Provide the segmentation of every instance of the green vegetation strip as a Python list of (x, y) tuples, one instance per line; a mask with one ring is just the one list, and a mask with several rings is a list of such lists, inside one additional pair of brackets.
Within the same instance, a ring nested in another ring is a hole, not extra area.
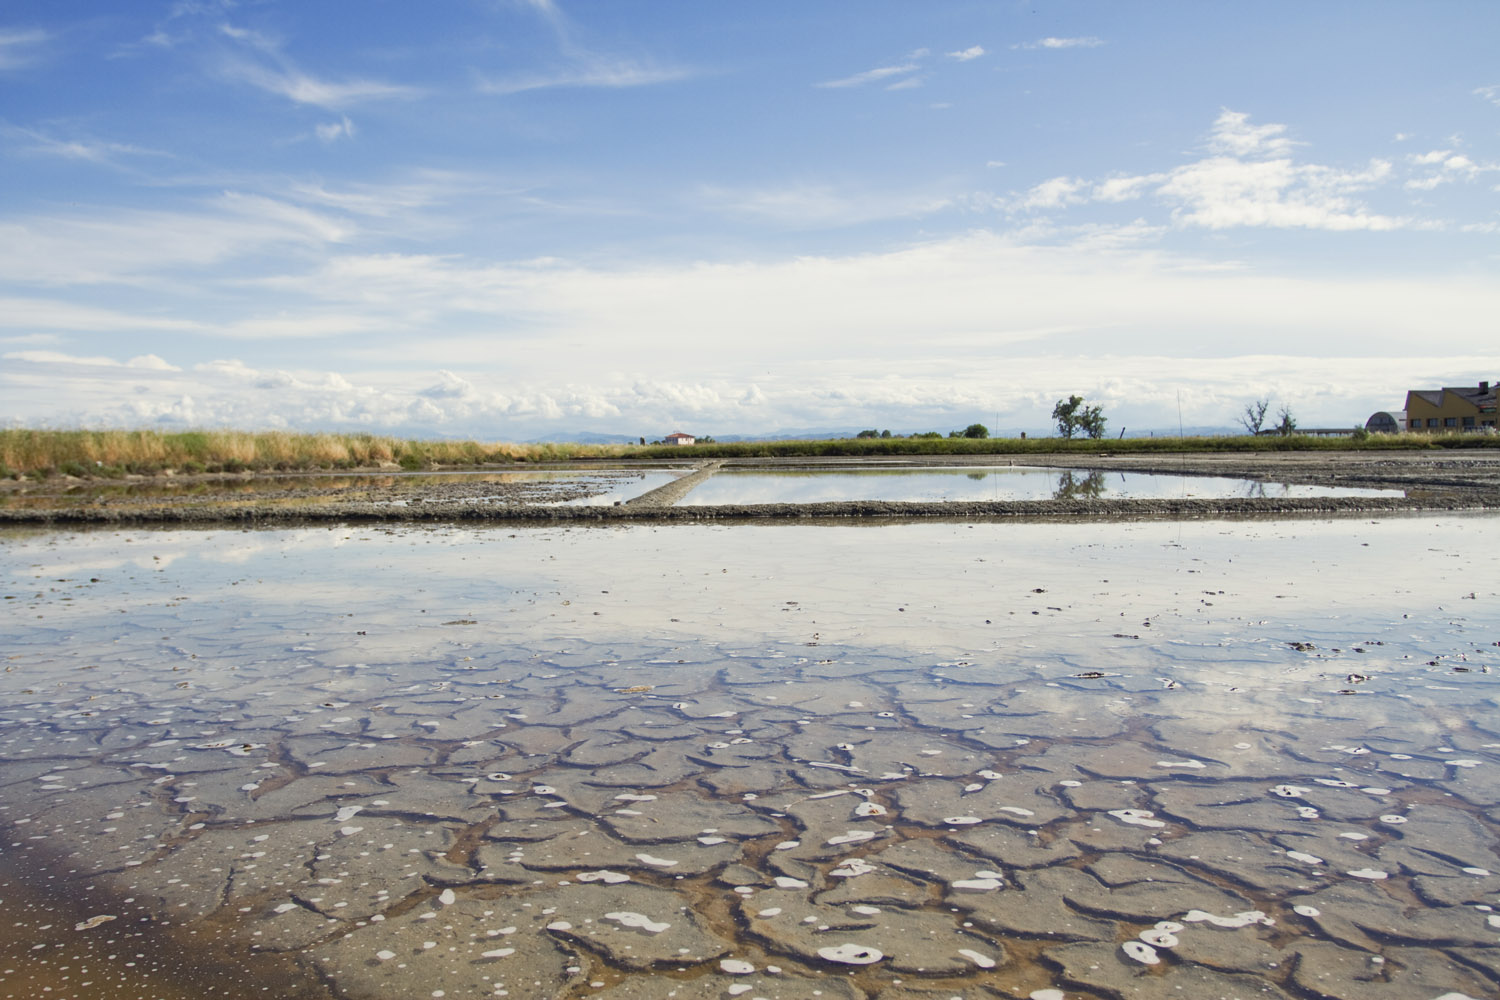
[(638, 459), (712, 459), (940, 455), (1113, 455), (1139, 453), (1221, 452), (1238, 453), (1436, 449), (1495, 446), (1495, 437), (1471, 434), (1320, 437), (1306, 435), (1130, 438), (1110, 440), (1046, 438), (945, 438), (911, 437), (729, 442), (682, 447), (553, 443), (531, 444), (412, 440), (368, 434), (214, 431), (179, 432), (88, 430), (65, 431), (0, 429), (0, 478), (71, 476), (82, 478), (116, 478), (173, 471), (184, 474), (401, 468), (407, 470), (480, 467), (567, 461)]

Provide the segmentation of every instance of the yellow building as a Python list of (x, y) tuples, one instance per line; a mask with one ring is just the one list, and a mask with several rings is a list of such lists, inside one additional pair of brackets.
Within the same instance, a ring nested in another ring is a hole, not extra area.
[(1438, 432), (1467, 432), (1495, 431), (1497, 415), (1496, 406), (1497, 399), (1496, 384), (1484, 380), (1476, 387), (1447, 387), (1435, 390), (1410, 390), (1406, 399), (1406, 426), (1409, 431)]

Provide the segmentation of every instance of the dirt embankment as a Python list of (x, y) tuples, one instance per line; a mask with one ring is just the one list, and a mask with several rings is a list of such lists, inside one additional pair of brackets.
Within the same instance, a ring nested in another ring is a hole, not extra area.
[[(191, 490), (167, 496), (148, 485), (134, 494), (82, 484), (43, 483), (25, 491), (11, 490), (0, 501), (0, 524), (265, 524), (303, 521), (394, 522), (478, 521), (604, 523), (637, 521), (686, 522), (737, 520), (947, 518), (973, 519), (1190, 517), (1500, 509), (1500, 449), (1470, 450), (1461, 453), (1403, 452), (1053, 456), (955, 458), (943, 455), (898, 463), (902, 466), (1030, 466), (1232, 478), (1264, 483), (1400, 490), (1400, 495), (1305, 498), (1256, 496), (1218, 499), (1187, 498), (902, 502), (870, 500), (835, 502), (676, 506), (694, 487), (722, 468), (836, 469), (893, 467), (890, 460), (742, 460), (709, 462), (663, 486), (614, 506), (567, 506), (529, 502), (519, 488), (477, 475), (456, 480), (417, 476), (351, 476), (335, 490), (319, 477), (279, 476), (268, 493), (248, 489), (244, 477), (194, 482)], [(669, 466), (646, 463), (629, 466), (631, 472), (664, 471)]]

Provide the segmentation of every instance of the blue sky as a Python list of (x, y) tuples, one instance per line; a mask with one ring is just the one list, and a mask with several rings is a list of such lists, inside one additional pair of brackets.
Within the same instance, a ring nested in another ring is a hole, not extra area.
[(810, 428), (952, 429), (979, 420), (1002, 432), (1045, 429), (1053, 401), (1074, 391), (1104, 405), (1112, 429), (1192, 425), (1230, 425), (1246, 401), (1269, 396), (1310, 425), (1346, 426), (1403, 402), (1405, 390), (1500, 377), (1494, 318), (1500, 314), (1500, 4), (1462, 3), (769, 2), (749, 4), (569, 0), (10, 2), (0, 20), (0, 423), (31, 426), (278, 427), (528, 439), (569, 432), (755, 434)]

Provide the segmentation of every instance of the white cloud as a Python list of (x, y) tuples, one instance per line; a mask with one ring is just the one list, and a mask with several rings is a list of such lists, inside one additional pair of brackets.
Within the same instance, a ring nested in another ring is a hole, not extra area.
[(1500, 105), (1500, 85), (1493, 85), (1477, 88), (1472, 93), (1483, 98), (1497, 105)]
[(1346, 195), (1369, 186), (1384, 173), (1378, 163), (1363, 173), (1348, 173), (1315, 166), (1295, 167), (1289, 159), (1249, 162), (1217, 156), (1173, 171), (1155, 194), (1178, 205), (1172, 216), (1177, 223), (1219, 229), (1242, 226), (1339, 230), (1390, 230), (1407, 226), (1407, 221), (1369, 212)]
[(923, 76), (911, 76), (886, 86), (885, 89), (889, 91), (895, 91), (920, 88), (924, 82)]
[(33, 63), (39, 55), (38, 51), (43, 44), (50, 40), (51, 36), (48, 32), (38, 29), (8, 29), (0, 28), (0, 72), (23, 68)]
[(1127, 176), (1109, 178), (1095, 184), (1090, 196), (1095, 200), (1105, 202), (1118, 202), (1140, 198), (1152, 185), (1159, 184), (1167, 177), (1163, 174), (1151, 174), (1131, 177)]
[(757, 219), (796, 229), (844, 226), (885, 219), (914, 218), (930, 215), (954, 205), (952, 197), (940, 194), (863, 192), (844, 185), (798, 185), (789, 187), (742, 190), (709, 187), (702, 190), (700, 196), (704, 204), (717, 211), (737, 216)]
[(975, 45), (965, 49), (947, 53), (947, 57), (963, 62), (970, 61), (981, 57), (986, 54), (986, 50), (981, 46)]
[(581, 63), (548, 73), (527, 74), (497, 79), (478, 77), (477, 90), (483, 94), (508, 95), (549, 88), (625, 88), (655, 85), (680, 81), (693, 75), (692, 71), (678, 67), (660, 67), (623, 60), (592, 58)]
[(133, 357), (123, 362), (107, 356), (78, 356), (62, 352), (33, 350), (10, 352), (0, 356), (6, 360), (27, 362), (35, 364), (87, 366), (174, 372), (182, 370), (157, 356), (149, 354)]
[(0, 133), (22, 139), (31, 143), (22, 150), (29, 154), (53, 156), (102, 164), (112, 164), (122, 156), (165, 156), (161, 152), (124, 143), (80, 138), (60, 139), (35, 130), (8, 126), (0, 126)]
[(141, 331), (166, 332), (200, 332), (206, 328), (201, 322), (149, 314), (142, 314), (82, 305), (75, 302), (40, 298), (0, 297), (0, 326), (34, 330), (86, 330), (98, 332)]
[(1106, 43), (1100, 38), (1091, 36), (1081, 37), (1047, 37), (1030, 42), (1015, 44), (1012, 48), (1029, 50), (1046, 49), (1089, 48), (1102, 46)]
[(545, 71), (515, 74), (499, 78), (478, 75), (476, 87), (480, 93), (506, 95), (551, 88), (626, 88), (657, 85), (679, 81), (695, 75), (694, 71), (683, 67), (657, 65), (649, 60), (627, 58), (595, 51), (576, 40), (577, 31), (572, 22), (552, 0), (524, 0), (526, 5), (543, 17), (553, 32), (558, 48), (558, 65)]
[(219, 61), (218, 70), (221, 75), (250, 85), (300, 104), (312, 105), (329, 110), (338, 110), (355, 104), (373, 101), (414, 98), (421, 95), (419, 88), (365, 79), (336, 81), (321, 79), (298, 68), (283, 54), (277, 41), (252, 30), (223, 25), (220, 30), (222, 35), (240, 43), (241, 51), (227, 55)]
[(1078, 178), (1056, 177), (1043, 182), (1030, 189), (1019, 201), (1015, 207), (1023, 209), (1055, 208), (1084, 203), (1088, 199), (1081, 194), (1088, 186), (1087, 182)]
[(913, 61), (901, 64), (876, 68), (842, 78), (818, 83), (814, 85), (821, 88), (845, 88), (856, 87), (881, 80), (915, 72), (921, 67)]
[(225, 75), (301, 104), (307, 104), (333, 110), (368, 101), (416, 97), (419, 92), (416, 88), (370, 80), (350, 80), (339, 82), (323, 80), (294, 69), (269, 67), (244, 60), (228, 60), (220, 68)]
[(1214, 122), (1207, 145), (1215, 154), (1161, 173), (1116, 176), (1092, 183), (1079, 178), (1057, 177), (1000, 203), (1011, 212), (1057, 209), (1093, 201), (1112, 203), (1147, 198), (1169, 205), (1175, 226), (1217, 229), (1248, 227), (1338, 230), (1392, 230), (1412, 225), (1411, 220), (1371, 212), (1353, 196), (1387, 182), (1393, 173), (1390, 162), (1374, 159), (1361, 170), (1346, 170), (1318, 164), (1297, 164), (1290, 156), (1294, 143), (1285, 136), (1286, 125), (1253, 125), (1246, 114), (1225, 109)]
[(346, 116), (342, 116), (340, 121), (331, 123), (319, 124), (315, 127), (315, 133), (320, 140), (325, 143), (332, 143), (341, 138), (353, 138), (355, 131), (355, 127), (352, 121)]
[(1241, 157), (1255, 155), (1283, 156), (1289, 154), (1293, 145), (1292, 141), (1284, 136), (1287, 126), (1280, 124), (1250, 125), (1248, 114), (1224, 109), (1214, 123), (1209, 141), (1209, 148), (1215, 151)]
[(471, 398), (477, 395), (473, 385), (466, 380), (447, 370), (442, 370), (438, 372), (439, 382), (419, 391), (420, 395), (435, 399), (446, 399)]
[(1479, 164), (1467, 156), (1444, 149), (1411, 156), (1409, 160), (1415, 165), (1425, 167), (1438, 167), (1437, 171), (1422, 177), (1412, 178), (1405, 183), (1406, 188), (1412, 190), (1431, 191), (1444, 184), (1474, 180), (1485, 173), (1500, 170), (1500, 164)]

